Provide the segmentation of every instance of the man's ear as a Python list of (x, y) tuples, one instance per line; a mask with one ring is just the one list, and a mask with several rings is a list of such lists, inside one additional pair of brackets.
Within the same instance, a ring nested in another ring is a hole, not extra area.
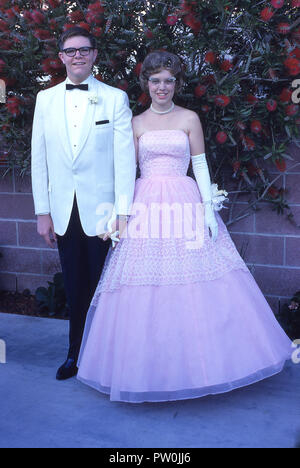
[(94, 62), (95, 64), (98, 54), (98, 50), (96, 49), (94, 49)]
[(62, 52), (59, 52), (58, 55), (63, 64), (65, 64), (64, 57)]

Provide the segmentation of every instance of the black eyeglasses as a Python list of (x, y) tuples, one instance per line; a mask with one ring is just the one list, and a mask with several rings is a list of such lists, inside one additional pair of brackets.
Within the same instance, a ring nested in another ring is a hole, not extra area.
[(68, 48), (61, 50), (69, 57), (74, 57), (76, 54), (78, 50), (80, 54), (82, 56), (88, 56), (91, 50), (95, 50), (94, 49), (93, 47), (81, 47), (79, 48)]

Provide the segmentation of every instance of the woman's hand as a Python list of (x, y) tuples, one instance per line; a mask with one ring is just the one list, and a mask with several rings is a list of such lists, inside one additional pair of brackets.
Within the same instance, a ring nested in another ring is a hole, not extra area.
[(204, 217), (205, 225), (209, 228), (211, 237), (214, 242), (217, 240), (218, 232), (218, 225), (213, 208), (209, 205), (205, 205), (205, 210)]

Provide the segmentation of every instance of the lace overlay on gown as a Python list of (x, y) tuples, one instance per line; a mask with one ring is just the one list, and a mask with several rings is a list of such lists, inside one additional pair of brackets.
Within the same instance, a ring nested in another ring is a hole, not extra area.
[[(237, 251), (220, 216), (216, 214), (219, 226), (219, 235), (217, 241), (213, 242), (209, 236), (209, 232), (204, 226), (203, 213), (200, 221), (195, 220), (195, 205), (200, 205), (201, 199), (196, 182), (190, 177), (186, 176), (190, 161), (190, 153), (188, 136), (182, 131), (178, 130), (148, 131), (141, 136), (139, 142), (139, 164), (141, 172), (141, 178), (137, 180), (135, 194), (135, 203), (142, 203), (148, 206), (152, 203), (161, 205), (166, 202), (173, 204), (180, 208), (187, 204), (191, 210), (190, 223), (199, 232), (204, 229), (203, 246), (196, 248), (194, 243), (195, 237), (183, 236), (177, 239), (174, 233), (165, 239), (161, 234), (157, 239), (145, 236), (123, 239), (114, 250), (110, 251), (94, 298), (96, 302), (99, 294), (105, 291), (114, 291), (124, 285), (172, 285), (212, 280), (222, 277), (225, 273), (235, 269), (241, 269), (248, 272), (247, 268)], [(141, 217), (141, 224), (148, 227), (147, 233), (151, 232), (151, 222), (146, 215)], [(130, 224), (135, 222), (134, 214), (130, 220), (128, 228), (130, 233)], [(163, 220), (163, 213), (160, 218), (160, 225)]]
[[(190, 236), (176, 237), (176, 231), (166, 238), (162, 236), (164, 217), (163, 213), (156, 226), (160, 229), (157, 238), (145, 235), (125, 238), (109, 253), (101, 279), (88, 312), (78, 363), (78, 380), (103, 393), (109, 394), (112, 401), (136, 402), (178, 400), (225, 392), (250, 384), (280, 372), (291, 354), (291, 342), (279, 325), (261, 291), (237, 251), (218, 213), (219, 237), (214, 243), (205, 228), (203, 245), (188, 248)], [(136, 184), (135, 201), (149, 207), (154, 203), (176, 203), (179, 208), (188, 202), (194, 207), (201, 202), (199, 190), (194, 180), (186, 175), (190, 159), (189, 141), (185, 132), (176, 130), (147, 131), (139, 140), (139, 158), (141, 177)], [(196, 233), (203, 228), (203, 209), (198, 220), (194, 210), (187, 218), (190, 225), (194, 225)], [(151, 228), (154, 220), (144, 213), (141, 217), (141, 226)], [(133, 214), (128, 225), (134, 226), (137, 216)]]

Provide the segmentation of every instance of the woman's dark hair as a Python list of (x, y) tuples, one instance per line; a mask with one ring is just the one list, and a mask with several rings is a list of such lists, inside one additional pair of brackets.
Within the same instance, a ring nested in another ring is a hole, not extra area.
[(85, 29), (78, 26), (73, 26), (75, 27), (70, 28), (63, 32), (58, 41), (58, 46), (60, 51), (62, 51), (64, 47), (64, 43), (65, 43), (67, 39), (74, 37), (79, 36), (87, 37), (90, 41), (91, 45), (95, 50), (96, 48), (96, 38)]
[(183, 68), (182, 63), (179, 57), (169, 52), (165, 51), (155, 51), (148, 54), (145, 59), (142, 66), (140, 76), (140, 84), (143, 91), (146, 92), (148, 91), (148, 80), (150, 76), (163, 70), (169, 70), (176, 79), (175, 93), (176, 92), (180, 91), (182, 87), (184, 82), (183, 77)]

